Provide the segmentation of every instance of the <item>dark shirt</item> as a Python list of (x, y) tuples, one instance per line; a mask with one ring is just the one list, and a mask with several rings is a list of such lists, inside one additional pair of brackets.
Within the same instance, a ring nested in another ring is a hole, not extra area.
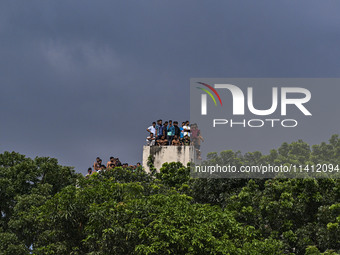
[(158, 137), (160, 134), (160, 130), (161, 126), (157, 124), (155, 127), (157, 134)]
[(161, 137), (163, 134), (164, 127), (163, 126), (159, 126), (158, 132), (157, 136)]
[(181, 133), (180, 128), (178, 126), (174, 126), (175, 130), (175, 135), (179, 138)]
[[(167, 138), (167, 126), (164, 125), (162, 131), (164, 134), (166, 140)], [(164, 131), (165, 131), (165, 132), (164, 133)]]

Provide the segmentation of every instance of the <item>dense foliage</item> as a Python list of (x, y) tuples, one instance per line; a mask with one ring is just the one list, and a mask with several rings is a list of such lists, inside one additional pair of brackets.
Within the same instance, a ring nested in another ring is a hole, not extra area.
[[(165, 163), (158, 173), (148, 174), (141, 170), (133, 171), (129, 169), (116, 168), (101, 174), (93, 174), (89, 179), (77, 174), (71, 168), (60, 166), (56, 159), (46, 158), (29, 159), (20, 154), (6, 152), (0, 155), (0, 208), (1, 212), (0, 225), (0, 254), (254, 254), (335, 254), (340, 252), (340, 179), (278, 179), (190, 179), (190, 168), (179, 163)], [(243, 156), (231, 151), (210, 154), (208, 160), (244, 164), (251, 162), (331, 162), (339, 165), (340, 139), (334, 135), (328, 143), (324, 143), (310, 147), (301, 141), (290, 144), (285, 143), (277, 150), (272, 150), (269, 155), (263, 155), (259, 152), (248, 153)]]

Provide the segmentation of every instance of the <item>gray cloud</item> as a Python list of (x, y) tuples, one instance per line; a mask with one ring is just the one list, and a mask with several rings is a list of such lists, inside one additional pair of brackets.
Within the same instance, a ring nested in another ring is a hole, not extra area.
[(63, 164), (75, 166), (77, 171), (84, 172), (98, 154), (105, 160), (111, 155), (118, 156), (124, 161), (134, 163), (141, 160), (142, 147), (146, 134), (145, 129), (150, 122), (158, 118), (184, 120), (189, 118), (189, 78), (195, 77), (339, 77), (339, 64), (340, 18), (337, 12), (340, 6), (337, 1), (301, 1), (297, 2), (279, 1), (250, 1), (204, 1), (125, 1), (119, 2), (103, 1), (9, 1), (0, 3), (0, 82), (1, 86), (0, 101), (1, 110), (0, 141), (1, 151), (14, 150), (30, 156), (42, 155), (57, 157)]

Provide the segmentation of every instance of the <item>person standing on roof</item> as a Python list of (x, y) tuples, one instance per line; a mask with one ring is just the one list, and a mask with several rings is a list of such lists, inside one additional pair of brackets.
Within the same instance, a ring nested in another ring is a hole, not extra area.
[(146, 131), (150, 133), (150, 134), (153, 133), (154, 138), (156, 135), (156, 122), (153, 122), (151, 126), (148, 127)]
[(172, 124), (172, 120), (169, 120), (169, 126), (167, 128), (167, 138), (170, 146), (171, 144), (172, 146), (172, 141), (175, 134), (175, 128)]

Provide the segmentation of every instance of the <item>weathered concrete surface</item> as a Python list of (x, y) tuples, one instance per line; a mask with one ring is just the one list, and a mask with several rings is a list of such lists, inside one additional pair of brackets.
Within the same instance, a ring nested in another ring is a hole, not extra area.
[(195, 151), (193, 146), (143, 146), (143, 166), (146, 171), (146, 172), (150, 172), (150, 170), (148, 166), (147, 167), (148, 158), (151, 154), (154, 162), (154, 166), (157, 170), (159, 173), (159, 170), (162, 166), (163, 163), (168, 162), (168, 163), (173, 162), (180, 162), (184, 165), (186, 166), (188, 162), (192, 161), (195, 155)]

